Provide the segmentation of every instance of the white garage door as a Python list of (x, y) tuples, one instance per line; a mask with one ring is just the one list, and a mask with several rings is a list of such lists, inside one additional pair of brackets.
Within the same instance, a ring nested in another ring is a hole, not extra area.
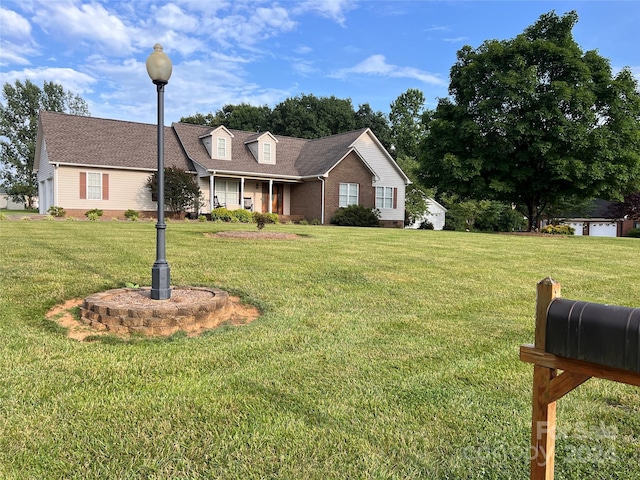
[(590, 224), (589, 229), (589, 236), (613, 237), (617, 237), (617, 225), (614, 223), (594, 223), (596, 222)]
[(571, 221), (568, 225), (574, 228), (574, 235), (577, 236), (582, 236), (583, 234), (583, 222), (579, 222), (575, 223)]

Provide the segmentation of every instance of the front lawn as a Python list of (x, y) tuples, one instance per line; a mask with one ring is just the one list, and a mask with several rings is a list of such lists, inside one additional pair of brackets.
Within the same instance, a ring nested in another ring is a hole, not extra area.
[[(256, 226), (173, 221), (167, 227), (167, 253), (173, 284), (222, 288), (261, 308), (263, 315), (248, 326), (224, 327), (193, 339), (178, 335), (162, 340), (76, 342), (43, 317), (54, 305), (129, 283), (148, 285), (155, 254), (155, 223), (147, 222), (1, 221), (0, 229), (0, 479), (204, 478), (239, 479), (528, 479), (532, 366), (518, 361), (519, 345), (533, 342), (536, 282), (549, 275), (562, 284), (563, 297), (640, 307), (640, 246), (637, 239), (492, 235), (451, 232), (286, 225), (268, 225), (265, 230), (300, 234), (297, 240), (225, 238), (204, 235), (220, 230), (256, 230)], [(640, 388), (592, 379), (559, 401), (556, 479), (636, 479), (640, 477)]]

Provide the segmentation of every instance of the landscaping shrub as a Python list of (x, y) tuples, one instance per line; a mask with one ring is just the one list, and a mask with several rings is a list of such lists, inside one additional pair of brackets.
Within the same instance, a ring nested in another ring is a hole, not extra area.
[(136, 211), (132, 209), (129, 209), (124, 212), (124, 217), (132, 221), (137, 221), (139, 217), (139, 213)]
[(278, 219), (277, 214), (269, 213), (253, 212), (253, 219), (257, 225), (257, 227), (260, 231), (268, 222), (273, 224), (278, 223)]
[(204, 215), (199, 215), (198, 217), (198, 221), (201, 222), (205, 222), (207, 221), (207, 217)]
[(640, 238), (640, 228), (635, 228), (631, 230), (626, 234), (626, 237), (639, 238)]
[(103, 210), (95, 208), (90, 210), (86, 211), (84, 215), (90, 220), (96, 221), (94, 220), (96, 220), (103, 215)]
[(574, 235), (576, 229), (567, 225), (547, 225), (540, 230), (541, 233), (544, 233), (558, 235)]
[(243, 223), (250, 223), (253, 221), (253, 217), (252, 213), (245, 209), (236, 209), (238, 210), (233, 210), (231, 213), (233, 218), (235, 218), (238, 222)]
[(379, 227), (380, 212), (376, 209), (372, 209), (359, 205), (350, 205), (350, 206), (339, 209), (335, 214), (331, 220), (331, 223), (337, 225), (342, 226)]
[(65, 211), (63, 207), (56, 206), (52, 206), (48, 208), (47, 213), (52, 216), (55, 217), (64, 217), (66, 212)]
[(419, 226), (419, 229), (430, 230), (434, 230), (434, 226), (430, 221), (426, 220), (425, 220), (421, 222)]
[(232, 217), (231, 211), (223, 207), (215, 209), (211, 211), (211, 221), (231, 222)]
[(311, 225), (321, 225), (321, 223), (319, 219), (315, 218), (311, 221)]

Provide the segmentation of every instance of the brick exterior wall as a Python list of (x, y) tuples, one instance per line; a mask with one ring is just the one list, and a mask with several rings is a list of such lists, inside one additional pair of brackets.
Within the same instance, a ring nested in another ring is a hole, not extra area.
[(301, 216), (308, 221), (316, 220), (321, 220), (321, 211), (322, 183), (320, 180), (312, 180), (299, 184), (292, 184), (290, 192), (290, 211), (292, 216)]
[(325, 224), (329, 224), (332, 217), (339, 208), (339, 187), (340, 183), (355, 183), (359, 184), (359, 204), (372, 209), (375, 205), (375, 190), (372, 185), (373, 181), (373, 176), (369, 169), (365, 166), (357, 155), (352, 152), (339, 164), (331, 171), (325, 185)]

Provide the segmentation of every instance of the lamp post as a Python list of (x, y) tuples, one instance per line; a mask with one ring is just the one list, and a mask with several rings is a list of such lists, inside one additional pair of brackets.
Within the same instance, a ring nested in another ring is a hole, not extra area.
[(158, 159), (157, 182), (157, 198), (158, 212), (156, 228), (156, 260), (152, 268), (152, 277), (151, 298), (155, 300), (166, 300), (171, 297), (170, 280), (170, 268), (165, 258), (166, 246), (165, 234), (166, 226), (164, 219), (164, 88), (172, 74), (172, 64), (167, 55), (163, 52), (163, 47), (159, 44), (155, 44), (153, 53), (146, 60), (146, 67), (148, 74), (153, 82), (157, 87), (157, 103), (158, 107), (157, 136)]

